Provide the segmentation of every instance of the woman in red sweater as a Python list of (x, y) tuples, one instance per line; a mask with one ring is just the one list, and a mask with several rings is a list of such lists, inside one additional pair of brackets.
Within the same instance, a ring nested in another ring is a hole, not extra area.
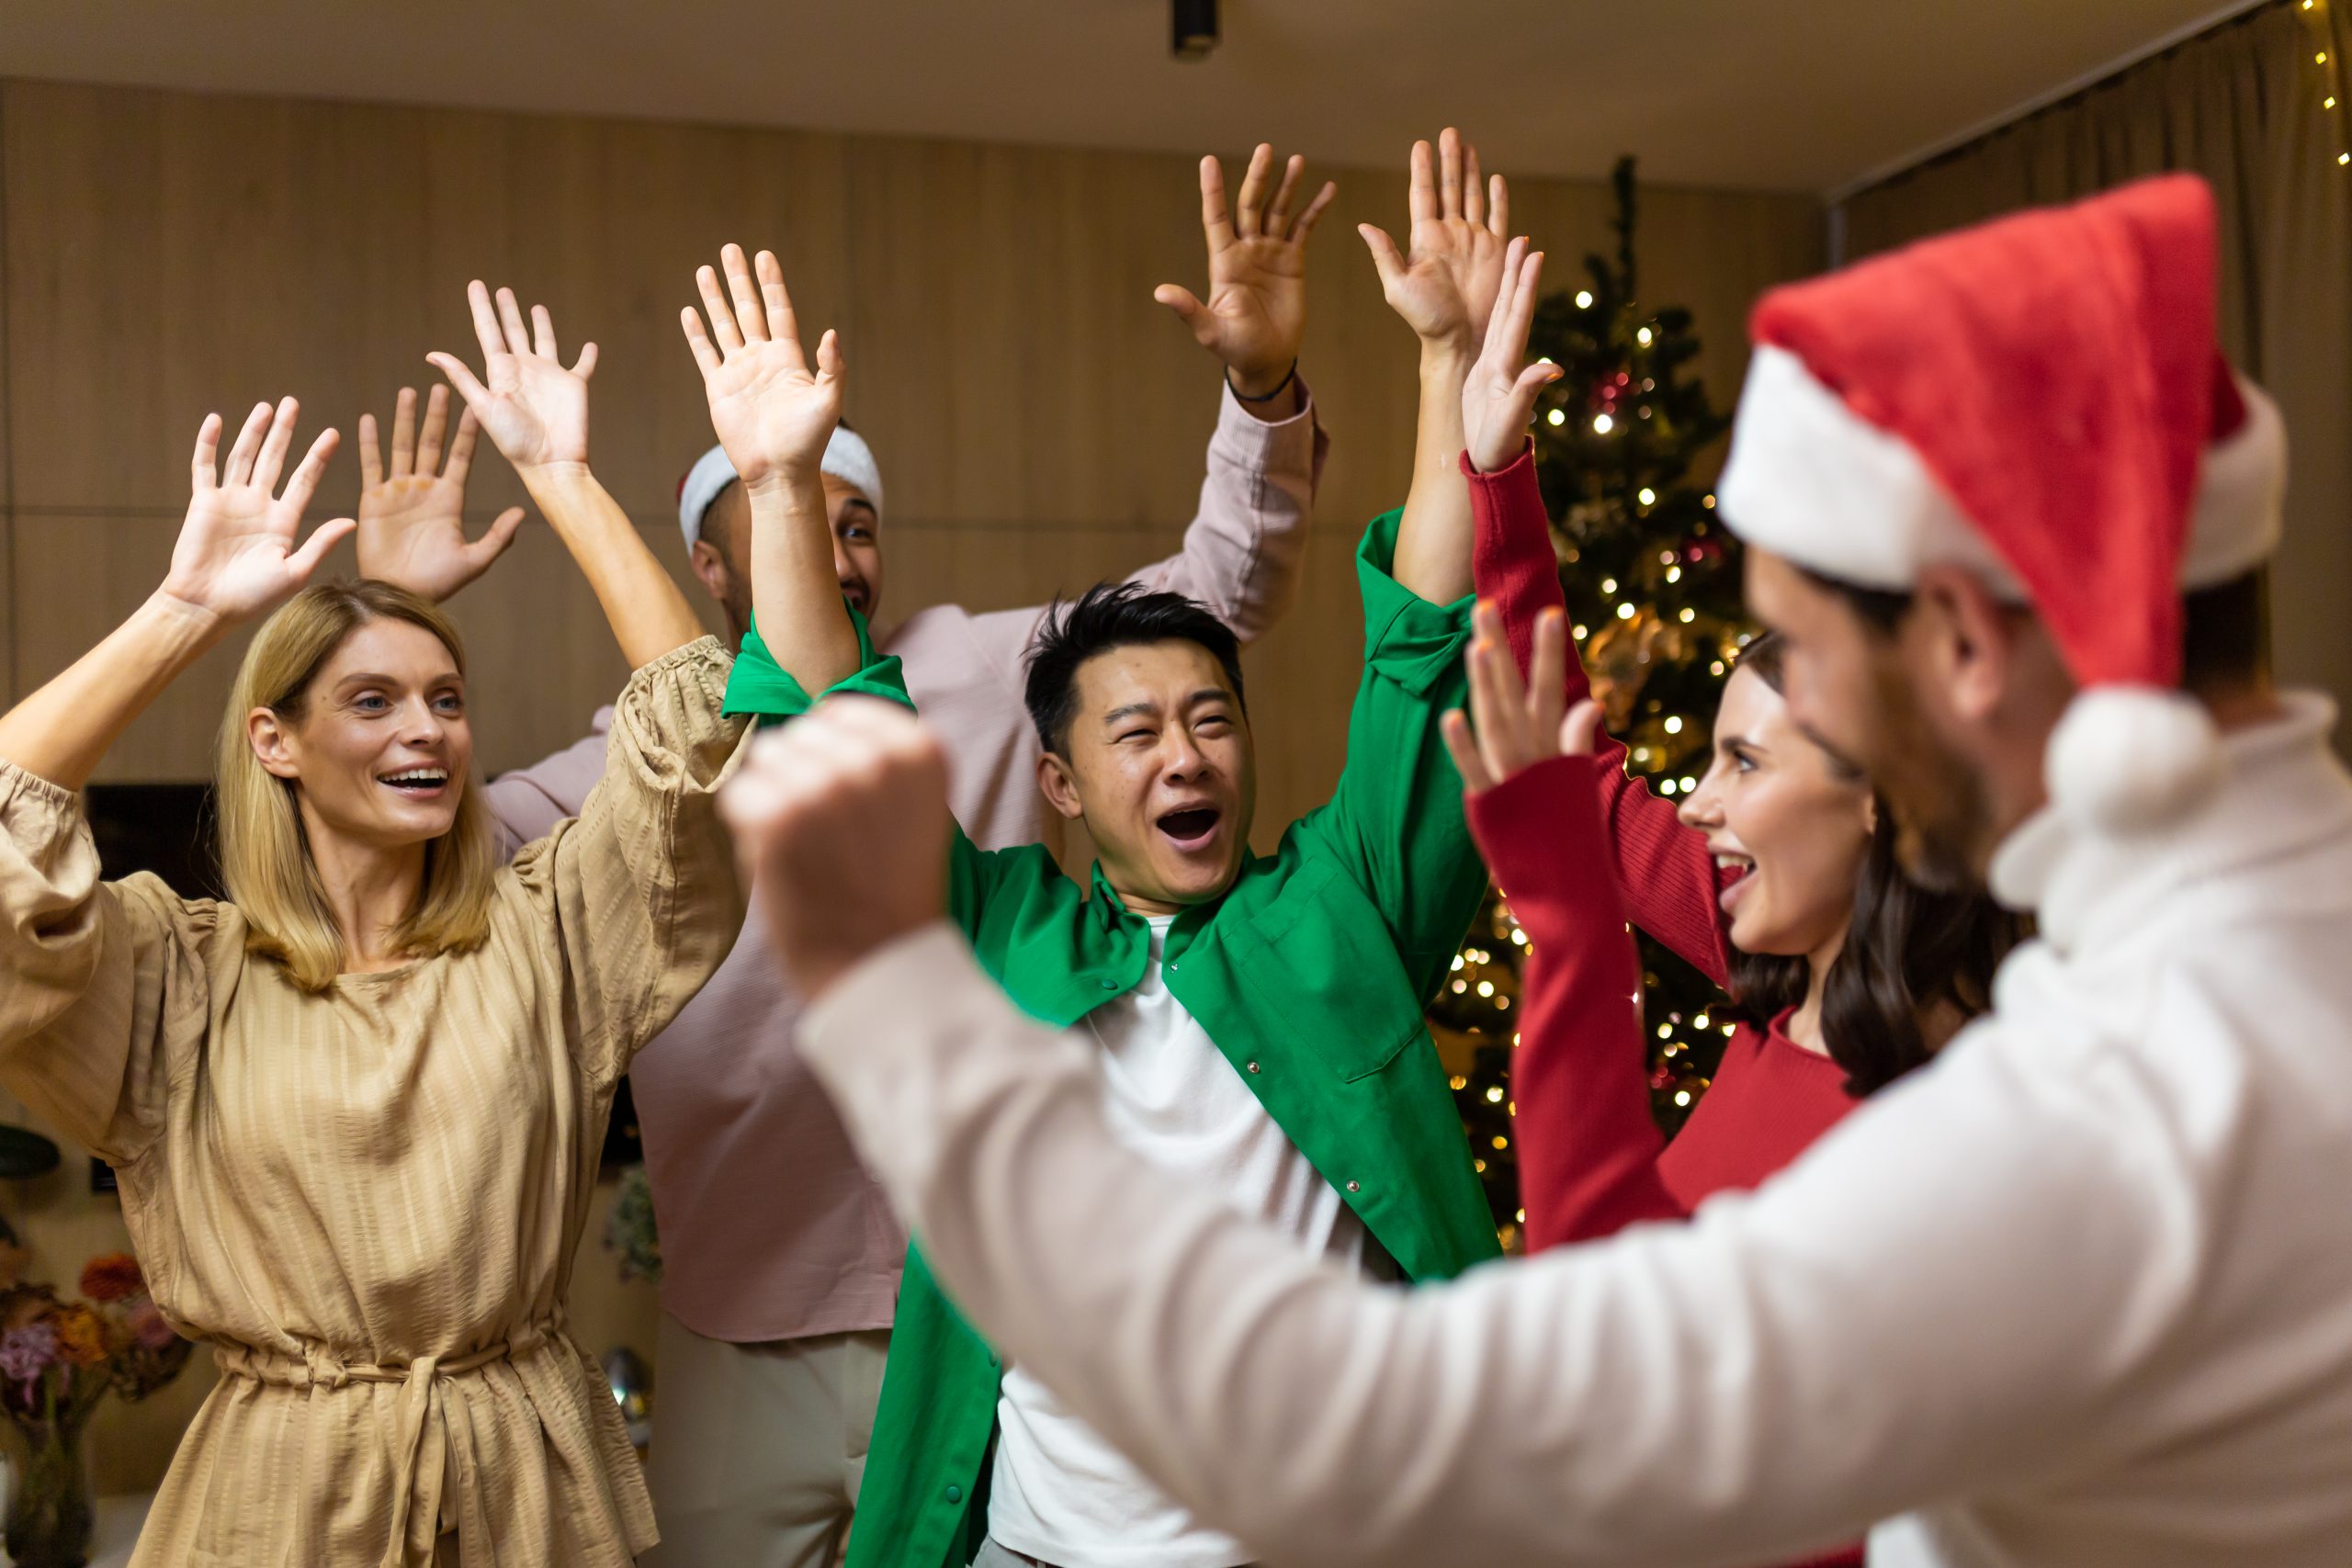
[[(1707, 777), (1678, 807), (1624, 774), (1624, 747), (1594, 732), (1587, 678), (1567, 649), (1556, 563), (1521, 408), (1524, 343), (1498, 304), (1485, 354), (1464, 389), (1464, 471), (1473, 501), (1480, 623), (1471, 659), (1478, 741), (1457, 714), (1449, 721), (1478, 840), (1532, 942), (1513, 1073), (1522, 1191), (1531, 1248), (1601, 1235), (1634, 1221), (1682, 1216), (1714, 1191), (1752, 1187), (1794, 1157), (1858, 1100), (1920, 1063), (1987, 1003), (1991, 973), (2017, 935), (2017, 922), (1979, 894), (1927, 892), (1903, 876), (1894, 857), (1894, 827), (1858, 773), (1797, 730), (1780, 694), (1777, 648), (1769, 638), (1749, 646), (1724, 687)], [(1728, 988), (1737, 1021), (1709, 1092), (1670, 1145), (1652, 1122), (1629, 919)], [(1577, 704), (1579, 716), (1564, 749), (1560, 714)]]

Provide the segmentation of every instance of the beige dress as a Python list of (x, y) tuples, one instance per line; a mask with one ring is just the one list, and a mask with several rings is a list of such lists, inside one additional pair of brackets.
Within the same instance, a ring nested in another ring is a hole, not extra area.
[(499, 874), (489, 940), (476, 951), (341, 979), (330, 995), (302, 995), (273, 963), (245, 955), (243, 920), (232, 905), (182, 900), (148, 874), (106, 885), (74, 795), (0, 762), (0, 1081), (116, 1167), (128, 1222), (156, 1301), (182, 1333), (212, 1345), (225, 1374), (183, 1439), (132, 1560), (139, 1566), (466, 1563), (470, 1568), (625, 1564), (657, 1539), (639, 1469), (603, 1375), (564, 1331), (564, 1306), (616, 1080), (730, 950), (742, 906), (714, 795), (744, 737), (720, 712), (729, 662), (707, 638), (647, 665), (630, 682), (615, 716), (605, 777), (582, 811)]

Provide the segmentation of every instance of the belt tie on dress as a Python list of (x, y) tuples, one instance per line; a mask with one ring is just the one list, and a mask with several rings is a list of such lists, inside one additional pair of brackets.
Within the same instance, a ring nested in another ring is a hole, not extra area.
[(458, 1500), (435, 1475), (426, 1509), (434, 1522), (419, 1558), (410, 1556), (408, 1536), (424, 1477), (423, 1455), (443, 1380), (473, 1373), (492, 1363), (522, 1358), (562, 1337), (560, 1319), (525, 1327), (502, 1343), (452, 1358), (428, 1354), (403, 1363), (353, 1363), (324, 1346), (306, 1345), (299, 1357), (244, 1344), (215, 1345), (215, 1360), (223, 1374), (312, 1393), (339, 1390), (354, 1382), (400, 1385), (397, 1411), (399, 1461), (390, 1531), (380, 1568), (404, 1568), (432, 1562), (432, 1536), (456, 1526)]

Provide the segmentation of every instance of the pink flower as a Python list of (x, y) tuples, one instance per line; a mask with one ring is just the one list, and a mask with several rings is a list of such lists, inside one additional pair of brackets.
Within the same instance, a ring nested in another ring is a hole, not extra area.
[(12, 1380), (29, 1383), (58, 1360), (59, 1347), (55, 1329), (46, 1322), (30, 1324), (9, 1331), (0, 1338), (0, 1372)]
[(130, 1310), (127, 1321), (138, 1344), (149, 1351), (160, 1351), (171, 1346), (179, 1336), (152, 1301), (142, 1301)]

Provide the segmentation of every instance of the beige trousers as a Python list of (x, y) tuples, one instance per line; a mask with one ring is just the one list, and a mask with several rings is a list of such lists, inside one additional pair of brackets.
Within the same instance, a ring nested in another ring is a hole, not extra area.
[(639, 1560), (645, 1568), (827, 1568), (841, 1559), (871, 1438), (888, 1340), (887, 1330), (745, 1345), (704, 1338), (665, 1313), (660, 1322), (655, 1363), (654, 1432), (648, 1477), (662, 1542)]

